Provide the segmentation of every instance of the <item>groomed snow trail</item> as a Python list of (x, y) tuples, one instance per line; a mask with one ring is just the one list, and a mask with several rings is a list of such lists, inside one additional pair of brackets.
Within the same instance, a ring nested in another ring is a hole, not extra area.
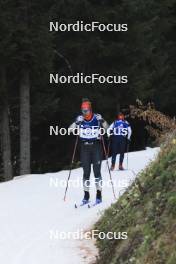
[[(75, 209), (74, 204), (75, 202), (79, 204), (82, 199), (83, 195), (82, 187), (80, 185), (82, 177), (82, 168), (72, 170), (71, 180), (66, 202), (63, 201), (65, 187), (63, 187), (68, 176), (68, 171), (63, 171), (56, 173), (51, 173), (36, 175), (28, 175), (21, 177), (17, 177), (12, 181), (0, 184), (0, 263), (5, 264), (56, 264), (60, 263), (65, 264), (73, 264), (92, 263), (95, 259), (97, 252), (92, 240), (59, 239), (60, 232), (66, 232), (85, 231), (90, 230), (93, 225), (99, 218), (104, 210), (114, 203), (106, 162), (102, 162), (102, 175), (104, 183), (103, 192), (103, 203), (93, 208), (89, 209), (86, 207)], [(120, 171), (116, 170), (112, 172), (117, 198), (125, 191), (124, 185), (129, 186), (135, 178), (135, 174), (142, 170), (155, 157), (158, 152), (158, 148), (149, 149), (142, 151), (129, 153), (129, 171)], [(91, 196), (91, 200), (95, 201), (95, 187), (92, 183)], [(93, 174), (91, 174), (91, 179), (93, 184)]]

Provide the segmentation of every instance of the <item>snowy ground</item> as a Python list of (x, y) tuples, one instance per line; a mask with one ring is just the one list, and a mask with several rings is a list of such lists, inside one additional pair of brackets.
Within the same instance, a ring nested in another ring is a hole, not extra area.
[[(0, 263), (5, 264), (56, 264), (60, 263), (65, 264), (71, 264), (92, 263), (95, 259), (97, 252), (92, 240), (70, 239), (59, 239), (60, 232), (65, 232), (68, 236), (68, 232), (80, 232), (90, 230), (92, 226), (101, 215), (104, 209), (110, 206), (114, 201), (112, 193), (111, 185), (107, 186), (103, 188), (103, 203), (91, 209), (85, 207), (74, 209), (74, 202), (78, 203), (82, 200), (83, 193), (79, 183), (81, 184), (82, 168), (73, 170), (71, 177), (72, 181), (69, 188), (66, 202), (63, 202), (64, 190), (63, 186), (68, 175), (68, 171), (62, 171), (58, 173), (51, 173), (39, 175), (30, 175), (21, 177), (17, 177), (12, 181), (0, 184)], [(149, 148), (145, 151), (129, 153), (129, 170), (121, 172), (116, 170), (112, 174), (117, 197), (123, 193), (124, 187), (130, 184), (134, 180), (135, 175), (131, 170), (137, 173), (144, 168), (149, 161), (152, 160), (158, 151), (158, 148), (152, 149)], [(102, 165), (102, 173), (104, 184), (108, 185), (109, 176), (105, 160)], [(91, 194), (92, 202), (95, 198), (95, 190), (93, 186)]]

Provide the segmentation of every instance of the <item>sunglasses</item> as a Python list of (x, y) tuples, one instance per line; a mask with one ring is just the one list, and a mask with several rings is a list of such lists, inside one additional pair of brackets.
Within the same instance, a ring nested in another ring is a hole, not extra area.
[(82, 112), (85, 116), (85, 114), (89, 114), (90, 113), (90, 109), (82, 109)]

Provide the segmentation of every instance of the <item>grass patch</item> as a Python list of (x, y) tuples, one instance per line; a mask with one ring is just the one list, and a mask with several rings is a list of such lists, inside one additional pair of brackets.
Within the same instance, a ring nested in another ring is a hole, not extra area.
[(150, 164), (146, 170), (142, 172), (132, 185), (120, 198), (117, 202), (108, 209), (97, 223), (96, 222), (95, 228), (106, 233), (110, 231), (115, 232), (128, 232), (128, 239), (124, 240), (97, 240), (97, 245), (99, 249), (99, 257), (96, 264), (127, 264), (131, 263), (140, 264), (176, 264), (176, 138), (174, 136), (164, 143), (156, 160)]

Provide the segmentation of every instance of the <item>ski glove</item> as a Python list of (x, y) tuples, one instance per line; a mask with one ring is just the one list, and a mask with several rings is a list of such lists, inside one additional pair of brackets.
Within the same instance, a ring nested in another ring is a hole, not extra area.
[(98, 121), (103, 122), (104, 121), (101, 115), (100, 114), (96, 114), (96, 117)]
[(76, 120), (76, 124), (78, 125), (82, 123), (84, 119), (82, 115), (81, 115), (77, 117)]

